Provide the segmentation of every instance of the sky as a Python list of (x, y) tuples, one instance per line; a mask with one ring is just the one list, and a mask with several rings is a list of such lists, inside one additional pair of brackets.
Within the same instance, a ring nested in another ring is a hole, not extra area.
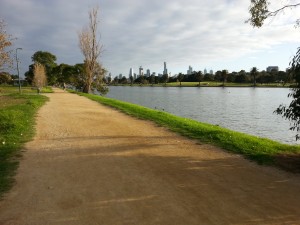
[[(31, 57), (36, 51), (47, 51), (57, 56), (57, 64), (64, 63), (72, 65), (83, 62), (83, 56), (80, 51), (78, 43), (78, 32), (89, 23), (88, 13), (94, 6), (99, 6), (99, 31), (98, 35), (100, 42), (103, 46), (103, 51), (99, 60), (105, 68), (115, 76), (122, 74), (128, 77), (131, 66), (136, 74), (140, 66), (158, 74), (163, 72), (164, 62), (167, 62), (168, 71), (172, 74), (185, 73), (190, 65), (196, 71), (207, 69), (215, 71), (226, 69), (230, 72), (244, 70), (248, 71), (255, 66), (261, 71), (266, 70), (266, 66), (279, 66), (280, 70), (285, 70), (299, 46), (300, 34), (300, 28), (296, 29), (294, 25), (300, 12), (300, 7), (280, 14), (275, 18), (268, 20), (262, 28), (257, 29), (244, 22), (249, 18), (248, 8), (251, 0), (124, 0), (0, 0), (0, 16), (7, 24), (7, 32), (16, 37), (13, 48), (23, 48), (17, 53), (20, 60), (20, 72), (21, 76), (28, 70), (28, 66), (32, 64)], [(297, 1), (279, 0), (272, 4), (270, 10), (275, 9), (288, 2), (292, 3)]]

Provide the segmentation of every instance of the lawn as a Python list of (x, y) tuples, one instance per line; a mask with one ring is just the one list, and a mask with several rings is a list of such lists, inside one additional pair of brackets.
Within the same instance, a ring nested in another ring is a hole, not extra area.
[(18, 166), (18, 162), (21, 155), (20, 151), (25, 143), (25, 142), (30, 141), (34, 134), (35, 116), (38, 109), (49, 99), (43, 95), (33, 94), (31, 93), (37, 93), (30, 89), (24, 88), (23, 94), (15, 94), (19, 91), (14, 87), (1, 87), (0, 104), (0, 196), (11, 187), (14, 181), (13, 177)]

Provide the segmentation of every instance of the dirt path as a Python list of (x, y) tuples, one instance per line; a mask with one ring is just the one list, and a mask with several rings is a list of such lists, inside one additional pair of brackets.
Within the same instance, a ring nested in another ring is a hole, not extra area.
[(117, 225), (121, 224), (152, 225), (182, 225), (239, 224), (244, 225), (261, 224), (300, 224), (300, 176), (290, 174), (271, 168), (261, 167), (238, 156), (226, 153), (214, 147), (197, 143), (181, 137), (151, 123), (135, 119), (82, 97), (57, 90), (55, 94), (49, 94), (50, 100), (39, 112), (37, 123), (37, 134), (34, 140), (27, 144), (16, 178), (16, 185), (0, 204), (0, 225), (7, 225), (69, 225)]

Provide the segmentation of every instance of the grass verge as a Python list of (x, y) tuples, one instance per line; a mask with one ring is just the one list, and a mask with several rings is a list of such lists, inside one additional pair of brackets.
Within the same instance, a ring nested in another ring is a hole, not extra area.
[[(0, 85), (0, 96), (14, 93), (19, 93), (19, 89), (18, 86), (7, 86), (9, 85), (4, 86)], [(29, 86), (25, 86), (27, 87), (21, 87), (21, 93), (24, 94), (31, 94), (31, 93), (35, 94), (37, 93), (37, 89)], [(51, 93), (53, 92), (52, 87), (47, 86), (42, 88), (41, 93)]]
[(189, 138), (197, 139), (202, 142), (212, 144), (234, 153), (240, 154), (251, 160), (255, 161), (260, 164), (276, 166), (293, 172), (300, 172), (300, 146), (283, 144), (269, 139), (258, 137), (234, 131), (214, 125), (203, 123), (190, 119), (179, 117), (169, 113), (151, 109), (141, 106), (95, 95), (80, 93), (76, 93), (90, 99), (111, 107), (115, 108), (129, 115), (142, 119), (153, 121), (158, 124)]
[(43, 105), (47, 99), (47, 97), (41, 95), (9, 94), (7, 95), (0, 96), (0, 198), (12, 185), (14, 180), (13, 177), (15, 173), (16, 169), (18, 165), (18, 159), (20, 156), (20, 150), (25, 142), (29, 141), (33, 137), (34, 133), (34, 118), (37, 111), (39, 107)]

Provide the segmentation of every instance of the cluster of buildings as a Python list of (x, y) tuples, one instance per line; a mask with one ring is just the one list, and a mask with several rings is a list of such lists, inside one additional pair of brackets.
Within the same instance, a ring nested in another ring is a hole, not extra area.
[[(139, 68), (137, 73), (134, 72), (133, 68), (130, 68), (129, 71), (128, 77), (133, 77), (134, 80), (141, 76), (149, 77), (153, 75), (153, 76), (157, 76), (160, 77), (164, 75), (169, 75), (167, 76), (171, 77), (171, 73), (169, 71), (168, 73), (167, 64), (168, 63), (164, 62), (164, 67), (162, 73), (155, 74), (157, 73), (155, 72), (153, 72), (151, 73), (150, 69), (147, 69), (145, 73), (144, 70), (144, 69), (141, 65)], [(187, 71), (188, 76), (189, 75), (193, 73), (194, 71), (192, 67), (190, 65)], [(118, 78), (122, 80), (123, 74), (119, 74)], [(204, 69), (204, 74), (208, 73), (207, 69)], [(209, 73), (212, 74), (213, 74), (213, 70), (210, 70)], [(176, 75), (173, 76), (177, 76), (177, 73)], [(111, 76), (111, 75), (112, 74), (108, 75)]]
[[(171, 73), (168, 73), (167, 64), (168, 63), (164, 62), (164, 68), (162, 72), (157, 74), (154, 72), (151, 73), (150, 69), (147, 69), (145, 73), (144, 70), (142, 66), (139, 67), (138, 72), (139, 73), (134, 73), (134, 72), (133, 68), (130, 68), (129, 73), (129, 78), (132, 77), (133, 77), (134, 80), (141, 76), (149, 77), (153, 75), (156, 76), (160, 77), (164, 75), (169, 75), (167, 76), (171, 77)], [(277, 66), (270, 66), (266, 68), (267, 73), (268, 72), (272, 72), (273, 71), (277, 72), (279, 71), (279, 67)], [(195, 72), (192, 67), (193, 66), (189, 66), (186, 74), (189, 75), (193, 74)], [(212, 69), (209, 70), (209, 71), (205, 68), (203, 72), (204, 76), (205, 74), (209, 74), (213, 75), (214, 73)], [(118, 78), (120, 79), (124, 78), (122, 74), (119, 74)], [(112, 78), (111, 72), (108, 76), (111, 78)], [(176, 75), (173, 76), (177, 76), (177, 73)]]

